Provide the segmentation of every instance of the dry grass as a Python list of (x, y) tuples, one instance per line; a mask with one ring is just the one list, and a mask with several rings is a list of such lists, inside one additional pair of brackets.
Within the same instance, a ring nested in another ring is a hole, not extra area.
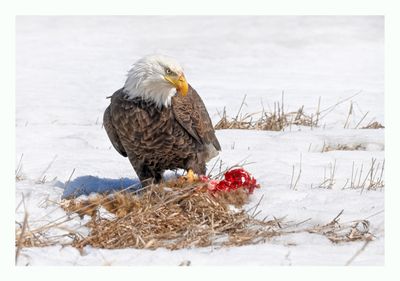
[[(252, 215), (240, 208), (234, 211), (228, 206), (232, 204), (238, 207), (247, 202), (248, 194), (243, 190), (237, 190), (235, 194), (209, 193), (203, 183), (190, 184), (178, 180), (170, 182), (166, 185), (155, 185), (149, 188), (139, 195), (125, 192), (107, 196), (99, 196), (91, 200), (80, 202), (72, 199), (63, 205), (68, 212), (76, 212), (81, 215), (90, 215), (92, 219), (87, 225), (90, 230), (89, 236), (75, 239), (73, 246), (80, 248), (89, 245), (96, 247), (109, 249), (130, 247), (142, 249), (154, 249), (162, 247), (174, 250), (189, 247), (222, 246), (235, 246), (258, 243), (268, 238), (278, 235), (278, 222), (274, 220), (266, 221), (257, 219)], [(99, 215), (98, 211), (101, 206), (116, 216), (113, 218), (105, 218)]]
[[(350, 101), (350, 105), (349, 109), (344, 126), (343, 128), (345, 129), (350, 127), (350, 120), (351, 118), (354, 122), (356, 117), (355, 115), (355, 112), (354, 105), (353, 101)], [(357, 129), (361, 124), (367, 116), (369, 114), (368, 110), (367, 112), (363, 114), (360, 120), (359, 120), (354, 128), (355, 129)]]
[(15, 262), (17, 263), (20, 252), (24, 244), (26, 228), (27, 228), (28, 220), (28, 215), (25, 211), (24, 218), (22, 225), (20, 227), (20, 235), (19, 235), (17, 240), (16, 241), (16, 249)]
[[(340, 223), (338, 219), (342, 212), (333, 220), (327, 224), (303, 228), (299, 226), (310, 219), (290, 224), (274, 217), (268, 220), (256, 218), (261, 211), (257, 209), (262, 199), (252, 208), (245, 210), (241, 207), (248, 199), (247, 191), (242, 190), (228, 196), (224, 193), (209, 193), (203, 183), (190, 183), (180, 180), (175, 180), (162, 185), (154, 185), (137, 194), (125, 192), (119, 192), (112, 195), (99, 195), (83, 201), (76, 199), (63, 201), (61, 205), (67, 212), (66, 216), (35, 229), (30, 229), (27, 214), (22, 224), (17, 223), (16, 236), (16, 260), (23, 247), (43, 247), (53, 245), (71, 245), (79, 249), (89, 245), (93, 247), (110, 249), (131, 247), (141, 249), (156, 249), (161, 247), (173, 250), (184, 248), (203, 247), (211, 246), (215, 247), (238, 246), (263, 243), (276, 236), (303, 232), (314, 233), (326, 236), (329, 240), (335, 243), (348, 242), (361, 240), (366, 241), (373, 239), (373, 235), (369, 231), (369, 223), (366, 219), (347, 223)], [(73, 216), (91, 216), (90, 221), (85, 225), (89, 230), (89, 234), (83, 236), (76, 231), (63, 227), (66, 221), (77, 218)], [(60, 235), (49, 235), (56, 228), (64, 228), (65, 234)], [(99, 212), (105, 209), (109, 212)], [(234, 204), (238, 208), (231, 208)], [(69, 238), (67, 243), (65, 238)]]
[[(362, 114), (360, 119), (353, 128), (354, 129), (358, 129), (366, 118), (369, 113), (369, 111), (363, 113), (360, 109), (357, 103), (354, 103), (351, 99), (349, 108), (343, 128), (346, 129), (350, 128), (350, 123), (355, 122), (357, 117), (356, 116), (356, 111), (354, 105), (356, 105), (359, 110), (360, 111), (358, 112)], [(361, 127), (361, 129), (380, 129), (385, 128), (383, 125), (373, 119), (365, 126)], [(359, 93), (355, 94), (358, 95), (358, 94)]]
[[(300, 106), (296, 111), (287, 112), (285, 108), (284, 97), (283, 91), (281, 101), (274, 102), (273, 109), (266, 111), (263, 106), (261, 111), (250, 113), (242, 114), (242, 110), (245, 104), (246, 94), (244, 97), (237, 113), (235, 117), (228, 117), (226, 111), (225, 107), (220, 115), (220, 119), (214, 127), (216, 130), (221, 129), (238, 129), (257, 130), (280, 131), (288, 127), (291, 128), (292, 125), (310, 127), (310, 128), (319, 127), (319, 123), (330, 113), (343, 103), (350, 100), (350, 105), (343, 128), (349, 128), (352, 119), (354, 121), (355, 115), (354, 104), (351, 98), (353, 98), (361, 93), (361, 91), (353, 95), (338, 101), (337, 103), (324, 109), (320, 109), (321, 103), (321, 98), (319, 98), (315, 113), (306, 113), (304, 110), (304, 105)], [(362, 129), (376, 129), (385, 128), (381, 123), (371, 121), (368, 125), (360, 128)], [(369, 112), (365, 112), (362, 116), (353, 129), (357, 129), (365, 119)]]
[[(43, 184), (49, 181), (45, 173), (50, 169), (57, 157), (57, 155), (56, 154), (52, 160), (41, 174), (38, 179), (35, 180), (35, 183), (38, 184)], [(24, 175), (23, 176), (22, 167), (23, 167), (22, 163), (23, 157), (24, 156), (22, 153), (16, 169), (15, 170), (15, 180), (17, 181), (21, 181), (26, 179)], [(51, 180), (52, 181), (54, 181), (58, 178), (56, 177)]]
[(291, 180), (289, 188), (295, 190), (296, 190), (296, 187), (300, 179), (302, 172), (302, 156), (300, 153), (300, 157), (299, 168), (296, 178), (295, 175), (295, 165), (292, 166), (292, 171)]
[[(66, 210), (66, 215), (35, 228), (31, 229), (27, 211), (23, 223), (16, 222), (16, 260), (23, 247), (44, 247), (54, 245), (71, 245), (79, 249), (89, 245), (94, 247), (111, 249), (131, 247), (141, 249), (150, 249), (165, 248), (173, 250), (182, 248), (203, 247), (211, 246), (215, 247), (238, 246), (263, 243), (276, 236), (305, 232), (316, 233), (326, 236), (334, 243), (373, 239), (371, 235), (367, 229), (360, 232), (359, 225), (370, 226), (366, 220), (351, 224), (341, 224), (336, 218), (331, 222), (325, 225), (302, 228), (302, 224), (310, 219), (297, 223), (290, 223), (274, 217), (270, 220), (257, 218), (261, 212), (258, 208), (262, 199), (254, 206), (246, 211), (243, 207), (249, 200), (249, 195), (246, 190), (237, 190), (233, 192), (209, 192), (205, 183), (200, 182), (188, 183), (183, 177), (157, 185), (150, 185), (139, 192), (135, 193), (123, 191), (108, 195), (97, 195), (86, 200), (74, 199), (62, 201), (58, 206)], [(67, 226), (68, 222), (84, 216), (89, 216), (89, 222), (71, 229)], [(223, 176), (222, 162), (215, 161), (213, 171), (219, 162), (219, 172), (213, 179)], [(84, 234), (78, 230), (84, 227), (90, 232)], [(293, 180), (293, 187), (297, 180)]]
[(376, 121), (374, 122), (372, 122), (365, 126), (360, 129), (379, 129), (386, 128), (383, 125)]
[[(56, 154), (48, 165), (43, 171), (39, 177), (35, 182), (37, 184), (45, 184), (48, 180), (46, 174), (51, 167), (54, 163), (57, 158), (57, 156)], [(56, 180), (56, 178), (55, 177), (52, 181)]]
[(338, 151), (362, 151), (366, 150), (366, 149), (365, 145), (361, 144), (344, 144), (328, 145), (324, 143), (321, 152)]
[(22, 173), (22, 163), (23, 155), (22, 153), (16, 169), (15, 170), (15, 180), (18, 181), (24, 180), (24, 177)]
[[(284, 105), (284, 95), (282, 92), (282, 102), (274, 102), (274, 109), (268, 112), (263, 109), (262, 111), (250, 114), (241, 115), (241, 111), (245, 103), (246, 95), (244, 98), (238, 112), (234, 118), (231, 118), (227, 116), (225, 107), (220, 120), (215, 126), (215, 129), (240, 129), (257, 130), (280, 131), (288, 127), (293, 125), (313, 127), (317, 127), (320, 113), (319, 112), (319, 103), (316, 114), (306, 114), (304, 111), (304, 106), (302, 106), (296, 111), (286, 113)], [(255, 120), (255, 116), (257, 116)]]
[[(379, 162), (374, 158), (372, 158), (370, 163), (367, 167), (362, 164), (358, 167), (355, 167), (355, 163), (353, 161), (352, 167), (351, 174), (350, 178), (347, 178), (345, 183), (342, 187), (342, 189), (359, 189), (361, 193), (364, 191), (378, 190), (382, 190), (385, 185), (384, 179), (385, 161)], [(317, 187), (318, 188), (332, 189), (336, 182), (336, 159), (333, 163), (329, 163), (328, 168), (324, 168), (324, 173), (323, 180), (319, 184), (315, 185), (311, 185), (311, 188)]]
[(354, 221), (347, 223), (340, 223), (340, 217), (343, 213), (343, 209), (332, 221), (327, 224), (320, 226), (318, 225), (307, 230), (310, 233), (317, 233), (326, 236), (331, 242), (335, 243), (357, 241), (369, 241), (373, 240), (374, 236), (370, 231), (370, 225), (369, 221), (365, 220), (360, 220)]
[[(331, 163), (329, 163), (329, 174), (327, 174), (327, 170), (328, 169), (324, 168), (324, 175), (323, 179), (321, 183), (317, 184), (316, 188), (332, 189), (334, 185), (336, 182), (335, 176), (336, 170), (336, 159), (333, 164)], [(311, 185), (311, 189), (312, 188), (315, 186)]]
[(373, 190), (381, 190), (385, 187), (384, 179), (385, 161), (381, 162), (377, 162), (376, 158), (372, 158), (370, 166), (365, 169), (363, 164), (359, 167), (355, 167), (354, 163), (353, 161), (352, 169), (351, 178), (347, 180), (346, 184), (344, 188), (358, 189), (362, 192), (366, 190), (368, 191)]

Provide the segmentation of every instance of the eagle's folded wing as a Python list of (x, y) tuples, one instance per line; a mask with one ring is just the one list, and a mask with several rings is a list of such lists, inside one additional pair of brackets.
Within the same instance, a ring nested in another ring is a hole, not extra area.
[(103, 120), (103, 125), (106, 130), (108, 136), (111, 141), (111, 142), (114, 147), (122, 156), (127, 157), (127, 153), (122, 145), (118, 135), (112, 123), (111, 113), (111, 109), (109, 105), (104, 113)]
[(214, 129), (211, 120), (204, 104), (201, 98), (193, 88), (189, 84), (189, 90), (187, 96), (175, 96), (172, 100), (172, 107), (176, 119), (183, 128), (194, 138), (200, 143), (205, 145), (210, 144), (214, 146), (216, 150), (220, 151), (221, 149), (220, 145), (216, 137)]

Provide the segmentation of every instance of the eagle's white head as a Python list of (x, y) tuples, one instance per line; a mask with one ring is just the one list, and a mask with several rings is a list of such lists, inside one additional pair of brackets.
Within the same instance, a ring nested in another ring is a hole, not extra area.
[(177, 92), (183, 96), (187, 95), (188, 89), (188, 84), (185, 78), (182, 67), (172, 58), (161, 55), (150, 55), (142, 58), (136, 62), (128, 73), (124, 88), (127, 95), (131, 98), (141, 97), (145, 100), (154, 101), (156, 105), (161, 108), (163, 106), (167, 107), (171, 105), (171, 99)]

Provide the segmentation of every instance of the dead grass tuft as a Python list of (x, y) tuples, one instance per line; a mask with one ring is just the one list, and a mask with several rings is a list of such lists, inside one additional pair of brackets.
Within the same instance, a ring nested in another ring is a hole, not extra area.
[[(281, 131), (288, 127), (291, 128), (292, 125), (310, 127), (310, 128), (319, 127), (319, 123), (330, 113), (343, 103), (350, 100), (350, 107), (343, 128), (349, 128), (352, 120), (354, 123), (355, 113), (354, 104), (352, 99), (361, 93), (361, 90), (353, 95), (338, 101), (337, 103), (321, 110), (321, 97), (319, 98), (315, 113), (306, 113), (304, 110), (304, 105), (300, 106), (296, 111), (287, 112), (284, 103), (284, 92), (282, 92), (282, 100), (274, 102), (273, 109), (267, 111), (262, 106), (262, 111), (251, 113), (242, 114), (242, 110), (245, 104), (246, 94), (244, 97), (237, 113), (235, 117), (229, 117), (226, 112), (226, 108), (224, 108), (219, 120), (214, 128), (217, 130), (222, 129), (237, 129), (256, 130)], [(362, 129), (380, 129), (385, 127), (380, 123), (371, 121), (368, 125), (360, 128)], [(358, 129), (367, 116), (369, 112), (365, 112), (361, 118), (353, 129)]]
[[(367, 167), (362, 164), (358, 167), (356, 167), (354, 161), (352, 165), (351, 177), (346, 179), (345, 183), (342, 187), (342, 189), (359, 189), (361, 193), (365, 191), (372, 191), (381, 190), (385, 187), (384, 176), (385, 164), (385, 160), (378, 162), (376, 158), (372, 158), (370, 163)], [(311, 188), (317, 187), (318, 188), (332, 189), (336, 182), (336, 159), (333, 163), (329, 163), (328, 168), (324, 168), (324, 176), (322, 182), (316, 185), (311, 184)]]
[(374, 122), (373, 122), (361, 128), (362, 129), (381, 129), (386, 128), (383, 125), (376, 121)]
[[(297, 111), (289, 112), (285, 112), (284, 103), (284, 94), (282, 93), (282, 102), (275, 102), (273, 111), (268, 112), (263, 109), (261, 113), (259, 112), (242, 115), (241, 111), (245, 102), (246, 97), (245, 95), (238, 112), (234, 118), (227, 117), (226, 110), (225, 107), (220, 120), (215, 126), (215, 129), (241, 129), (256, 130), (279, 131), (283, 130), (288, 127), (294, 125), (301, 126), (314, 127), (318, 127), (319, 111), (319, 104), (318, 106), (317, 113), (309, 115), (304, 112), (304, 106), (301, 106)], [(254, 119), (255, 115), (258, 118)]]
[(373, 190), (382, 190), (385, 185), (384, 179), (385, 161), (379, 162), (374, 158), (372, 158), (370, 166), (365, 169), (362, 163), (360, 167), (356, 167), (353, 161), (352, 169), (351, 178), (347, 180), (346, 184), (344, 188), (356, 189), (360, 189), (361, 193), (366, 190), (368, 191)]
[(343, 214), (343, 209), (332, 221), (327, 224), (320, 226), (318, 225), (312, 228), (308, 229), (308, 233), (316, 233), (321, 234), (327, 237), (331, 242), (335, 243), (357, 241), (370, 241), (374, 238), (373, 234), (369, 231), (370, 225), (369, 221), (365, 220), (360, 220), (354, 221), (347, 223), (339, 223), (339, 217)]
[(338, 151), (365, 151), (366, 149), (365, 145), (361, 144), (344, 144), (328, 145), (324, 143), (323, 147), (321, 151), (321, 152)]
[[(80, 248), (89, 245), (96, 247), (109, 249), (130, 247), (142, 249), (155, 249), (161, 247), (172, 249), (178, 249), (190, 247), (221, 246), (234, 246), (258, 243), (263, 240), (274, 236), (279, 235), (277, 221), (273, 220), (267, 221), (259, 220), (247, 213), (241, 208), (234, 210), (229, 206), (233, 204), (239, 207), (247, 201), (248, 195), (246, 191), (237, 191), (231, 194), (225, 193), (210, 194), (202, 183), (192, 184), (177, 181), (173, 181), (165, 185), (156, 185), (152, 186), (139, 195), (125, 192), (107, 196), (101, 196), (79, 203), (74, 200), (70, 200), (62, 206), (69, 212), (76, 212), (81, 215), (90, 215), (93, 219), (86, 225), (90, 230), (89, 236), (75, 239), (73, 246)], [(116, 217), (106, 218), (99, 215), (98, 210), (103, 207)]]

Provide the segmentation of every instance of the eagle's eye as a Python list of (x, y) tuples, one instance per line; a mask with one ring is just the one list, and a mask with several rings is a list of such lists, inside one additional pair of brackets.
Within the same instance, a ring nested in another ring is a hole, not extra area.
[(166, 74), (171, 75), (173, 73), (170, 68), (166, 68), (165, 70)]

